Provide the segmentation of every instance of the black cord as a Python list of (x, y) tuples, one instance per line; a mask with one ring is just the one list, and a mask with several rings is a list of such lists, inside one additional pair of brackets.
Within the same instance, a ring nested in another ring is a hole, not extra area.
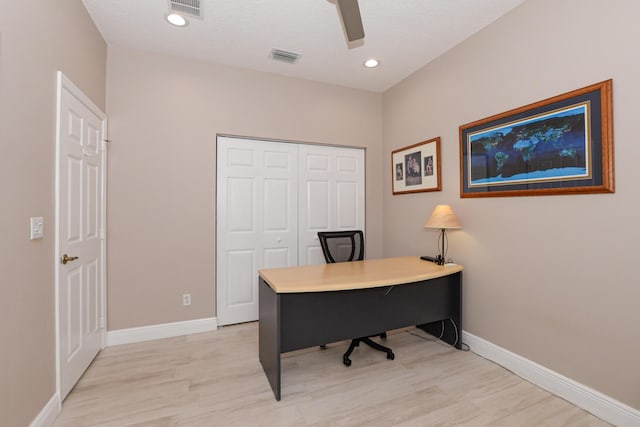
[(430, 341), (443, 346), (444, 347), (451, 348), (455, 349), (455, 347), (445, 342), (440, 340), (434, 336), (433, 337), (429, 336), (425, 336), (418, 334), (410, 332), (407, 332), (411, 335), (420, 338), (424, 340)]
[(453, 346), (455, 347), (458, 343), (460, 339), (460, 337), (458, 333), (458, 329), (456, 324), (455, 323), (452, 318), (449, 318), (454, 328), (456, 335), (456, 339), (454, 342)]
[(461, 341), (457, 326), (451, 317), (449, 319), (454, 327), (456, 334), (456, 339), (452, 345), (441, 340), (444, 334), (444, 324), (445, 320), (441, 320), (441, 332), (439, 337), (430, 334), (426, 336), (421, 335), (410, 332), (408, 333), (419, 338), (437, 343), (445, 347), (457, 349), (456, 346), (460, 340), (460, 347), (463, 347), (458, 350), (463, 351), (470, 351), (470, 346), (467, 344)]
[(453, 345), (455, 347), (460, 341), (460, 346), (466, 346), (466, 349), (462, 348), (459, 350), (464, 351), (470, 351), (470, 345), (466, 344), (461, 341), (461, 336), (458, 332), (458, 330), (457, 326), (452, 318), (449, 318), (449, 319), (454, 327), (456, 334), (456, 340)]

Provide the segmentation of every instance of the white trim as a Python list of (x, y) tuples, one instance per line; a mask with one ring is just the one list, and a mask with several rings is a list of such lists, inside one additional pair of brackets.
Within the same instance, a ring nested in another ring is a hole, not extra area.
[(563, 398), (581, 408), (608, 422), (620, 427), (631, 427), (640, 426), (640, 411), (591, 388), (575, 381), (547, 368), (463, 330), (462, 335), (463, 342), (469, 346), (471, 351), (508, 369), (524, 379), (554, 394)]
[(61, 405), (58, 393), (55, 393), (52, 397), (43, 408), (30, 424), (30, 427), (49, 427), (53, 425), (55, 421), (61, 410)]
[(107, 332), (107, 346), (111, 346), (159, 339), (212, 331), (217, 330), (217, 318), (208, 318), (154, 325), (124, 329), (116, 330)]
[(62, 93), (63, 83), (66, 79), (62, 72), (58, 70), (57, 74), (56, 97), (55, 163), (54, 192), (55, 207), (54, 218), (54, 257), (53, 261), (54, 267), (54, 293), (55, 305), (54, 309), (55, 319), (55, 360), (56, 390), (55, 395), (59, 398), (61, 390), (60, 349), (60, 305), (59, 290), (60, 286), (59, 281), (59, 261), (58, 263), (60, 240), (59, 232), (60, 226), (60, 155), (61, 140), (60, 136)]
[(68, 78), (61, 71), (57, 71), (58, 84), (63, 88), (67, 89), (71, 93), (95, 115), (103, 122), (106, 118), (106, 114), (77, 86)]
[(102, 272), (101, 276), (102, 284), (102, 298), (100, 322), (101, 332), (101, 346), (103, 350), (106, 346), (107, 342), (107, 330), (108, 326), (107, 315), (107, 288), (108, 284), (107, 279), (107, 191), (107, 161), (109, 148), (107, 143), (108, 139), (108, 119), (106, 115), (102, 121), (102, 140), (101, 144), (103, 149), (101, 151), (102, 182), (101, 189), (101, 235), (101, 249), (102, 255), (101, 259), (102, 267)]

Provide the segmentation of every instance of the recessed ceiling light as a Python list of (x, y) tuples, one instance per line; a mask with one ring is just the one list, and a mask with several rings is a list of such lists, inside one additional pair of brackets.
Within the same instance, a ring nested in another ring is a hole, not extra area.
[(366, 67), (369, 68), (373, 68), (378, 66), (379, 65), (379, 61), (376, 59), (372, 58), (367, 60), (362, 64)]
[(172, 24), (179, 27), (186, 26), (188, 22), (185, 18), (178, 14), (173, 13), (166, 16), (167, 21)]

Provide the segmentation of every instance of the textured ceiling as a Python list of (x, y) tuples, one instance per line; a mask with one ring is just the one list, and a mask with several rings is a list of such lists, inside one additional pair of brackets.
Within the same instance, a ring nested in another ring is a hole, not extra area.
[[(171, 26), (163, 19), (169, 8), (167, 0), (82, 0), (107, 44), (173, 55), (378, 92), (384, 91), (526, 0), (359, 0), (365, 35), (364, 41), (348, 43), (339, 17), (335, 0), (201, 0), (203, 19), (190, 18), (188, 26), (181, 28)], [(299, 53), (301, 57), (295, 65), (271, 60), (270, 53), (273, 48)], [(381, 60), (379, 68), (367, 69), (361, 65), (370, 56)]]

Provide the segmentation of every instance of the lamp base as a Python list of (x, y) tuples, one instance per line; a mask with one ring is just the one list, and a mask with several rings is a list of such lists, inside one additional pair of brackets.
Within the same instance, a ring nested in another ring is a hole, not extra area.
[(435, 263), (439, 265), (444, 265), (444, 258), (440, 255), (439, 255), (435, 257), (427, 256), (423, 256), (419, 257), (423, 260), (428, 261)]

